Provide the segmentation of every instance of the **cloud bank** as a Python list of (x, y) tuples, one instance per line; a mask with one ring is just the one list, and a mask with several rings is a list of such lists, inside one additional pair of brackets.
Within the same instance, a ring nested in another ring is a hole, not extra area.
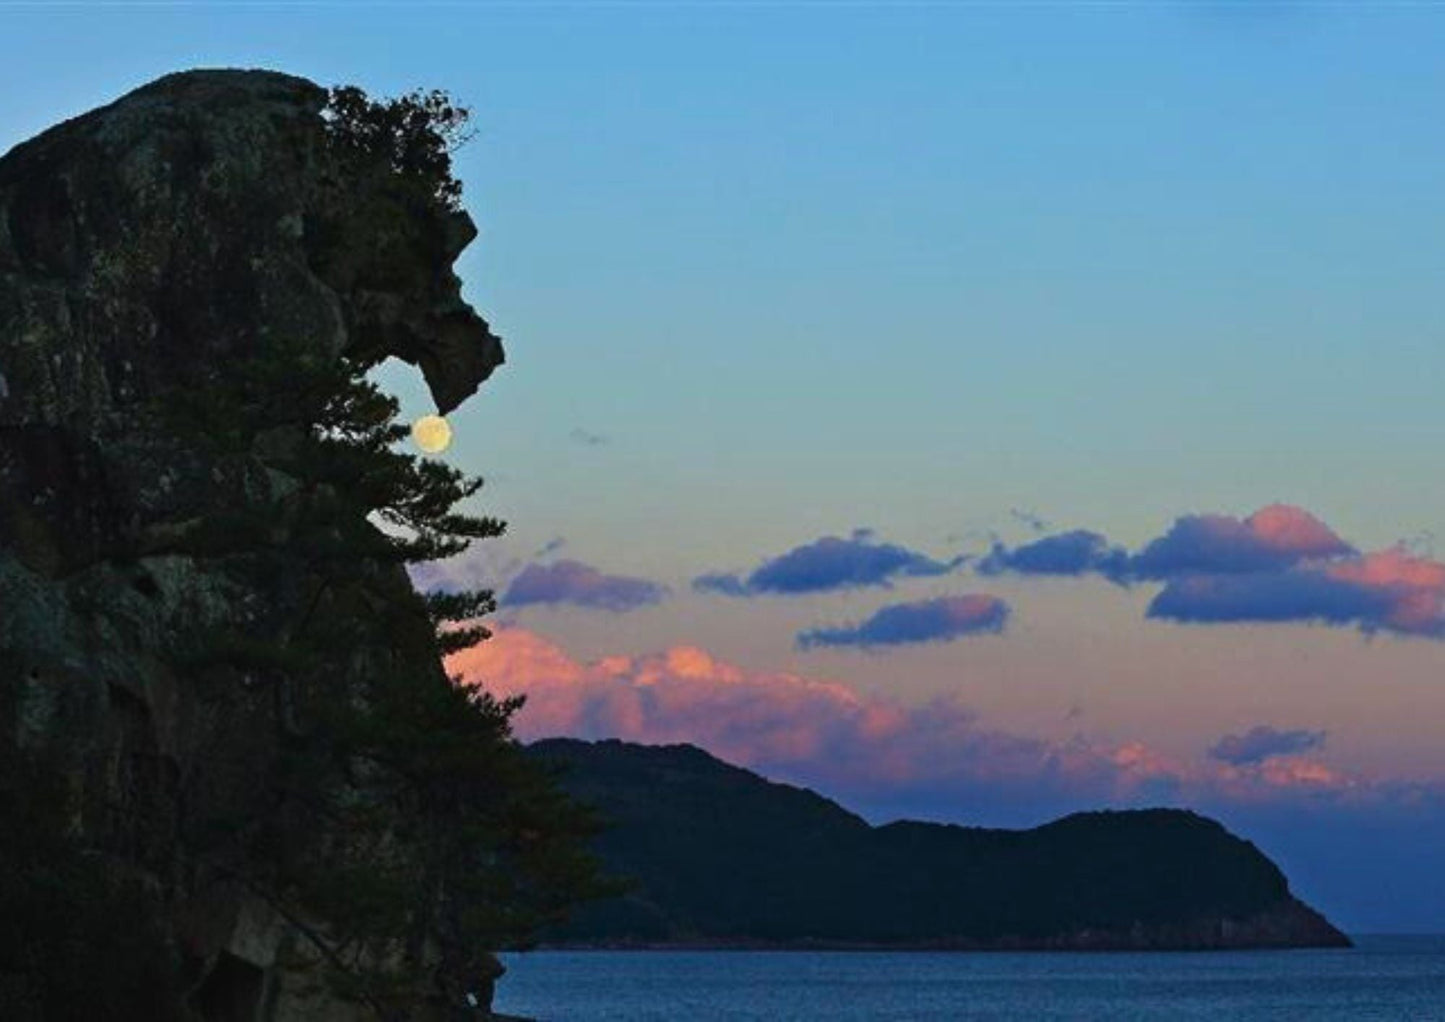
[(1069, 576), (1096, 574), (1122, 584), (1157, 581), (1164, 584), (1145, 612), (1151, 618), (1193, 624), (1298, 622), (1445, 639), (1445, 565), (1400, 547), (1363, 554), (1307, 510), (1275, 503), (1243, 519), (1223, 514), (1182, 515), (1159, 537), (1134, 554), (1109, 544), (1103, 535), (1085, 530), (1062, 532), (1013, 548), (998, 544), (976, 564), (980, 574), (1058, 575)]
[(518, 736), (525, 740), (557, 735), (699, 745), (723, 759), (866, 806), (949, 808), (956, 818), (1034, 819), (1085, 804), (1264, 803), (1280, 797), (1343, 801), (1392, 797), (1383, 787), (1366, 784), (1301, 754), (1318, 748), (1311, 732), (1252, 733), (1220, 740), (1220, 755), (1195, 762), (1179, 761), (1135, 740), (1112, 746), (1079, 738), (1062, 742), (1046, 741), (986, 726), (957, 696), (940, 696), (918, 706), (856, 692), (841, 684), (785, 672), (751, 672), (688, 645), (644, 656), (613, 656), (582, 663), (548, 640), (524, 628), (501, 626), (492, 639), (449, 659), (449, 670), (501, 697), (524, 694), (527, 702), (514, 721)]
[(516, 733), (526, 741), (557, 734), (594, 739), (613, 737), (645, 743), (694, 743), (726, 760), (832, 793), (870, 793), (925, 788), (993, 800), (1021, 787), (1063, 792), (1077, 786), (1129, 790), (1132, 765), (1092, 750), (1057, 748), (1036, 740), (988, 728), (956, 697), (941, 697), (915, 707), (886, 698), (862, 696), (843, 685), (784, 672), (749, 672), (693, 646), (678, 646), (642, 657), (613, 656), (586, 663), (574, 660), (559, 647), (528, 629), (502, 626), (491, 639), (448, 660), (449, 670), (501, 697), (525, 693), (527, 702), (515, 720)]
[(890, 587), (895, 578), (940, 576), (949, 572), (965, 561), (962, 557), (947, 561), (938, 561), (901, 546), (875, 541), (870, 530), (859, 530), (848, 538), (828, 536), (798, 547), (765, 561), (744, 578), (735, 574), (711, 573), (693, 579), (694, 590), (738, 597), (768, 594), (797, 595), (864, 587)]
[(853, 646), (869, 649), (878, 647), (949, 641), (975, 634), (1002, 632), (1009, 613), (1007, 603), (995, 597), (982, 594), (970, 594), (894, 604), (883, 607), (862, 622), (836, 627), (822, 627), (800, 632), (795, 639), (800, 648)]

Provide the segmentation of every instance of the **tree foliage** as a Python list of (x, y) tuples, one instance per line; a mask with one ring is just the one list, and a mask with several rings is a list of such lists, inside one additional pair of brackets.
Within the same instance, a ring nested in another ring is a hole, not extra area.
[(225, 388), (170, 407), (207, 446), (222, 479), (262, 469), (270, 484), (199, 524), (180, 541), (186, 552), (215, 559), (247, 587), (274, 596), (246, 622), (228, 621), (195, 638), (189, 667), (253, 693), (272, 692), (277, 756), (266, 810), (235, 828), (212, 819), (191, 851), (203, 861), (225, 864), (286, 914), (325, 921), (311, 932), (339, 990), (381, 1006), (414, 994), (419, 967), (440, 959), (434, 982), (452, 1000), (490, 982), (490, 949), (523, 946), (579, 899), (601, 890), (585, 842), (596, 829), (592, 816), (563, 796), (511, 736), (510, 719), (522, 700), (500, 701), (441, 672), (440, 659), (488, 637), (478, 619), (496, 607), (490, 591), (416, 594), (399, 570), (406, 565), (460, 553), (473, 541), (501, 535), (503, 522), (459, 509), (483, 484), (442, 463), (404, 452), (396, 402), (365, 378), (365, 362), (321, 363), (274, 344), (232, 372)]
[(358, 87), (346, 86), (330, 89), (325, 113), (332, 143), (342, 156), (355, 162), (374, 161), (387, 173), (400, 180), (420, 184), (423, 190), (452, 210), (460, 208), (461, 184), (451, 173), (451, 153), (471, 138), (470, 109), (455, 104), (445, 92), (417, 90), (387, 101), (372, 100)]

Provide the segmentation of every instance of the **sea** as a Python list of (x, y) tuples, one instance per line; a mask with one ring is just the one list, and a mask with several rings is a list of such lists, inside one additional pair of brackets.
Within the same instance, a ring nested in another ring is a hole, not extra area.
[(1354, 949), (1223, 952), (1100, 953), (719, 951), (538, 951), (502, 956), (508, 972), (498, 984), (494, 1010), (549, 1022), (685, 1022), (710, 1019), (767, 1022), (966, 1020), (1209, 1020), (1213, 1022), (1445, 1022), (1445, 936), (1360, 936)]

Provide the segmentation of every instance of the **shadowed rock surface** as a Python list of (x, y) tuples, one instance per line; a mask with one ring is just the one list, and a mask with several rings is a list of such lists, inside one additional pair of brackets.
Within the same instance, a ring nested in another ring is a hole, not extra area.
[(1346, 936), (1293, 896), (1284, 875), (1259, 850), (1209, 819), (1179, 809), (1080, 813), (1028, 831), (995, 830), (903, 821), (877, 827), (808, 790), (771, 782), (686, 745), (658, 747), (550, 738), (528, 746), (533, 755), (564, 767), (563, 782), (577, 797), (598, 807), (613, 825), (596, 840), (607, 868), (637, 883), (631, 894), (587, 907), (552, 939), (565, 944), (624, 946), (890, 947), (976, 949), (1137, 950), (1349, 946)]
[[(263, 781), (279, 753), (278, 734), (305, 733), (307, 708), (233, 667), (206, 667), (181, 656), (196, 635), (222, 623), (268, 641), (307, 609), (297, 605), (303, 577), (258, 578), (188, 551), (184, 539), (220, 510), (269, 508), (283, 531), (298, 483), (272, 465), (266, 444), (285, 446), (284, 428), (222, 463), (209, 456), (200, 437), (177, 433), (164, 411), (179, 398), (223, 388), (233, 365), (285, 342), (299, 359), (334, 360), (343, 352), (395, 356), (419, 366), (442, 413), (469, 397), (503, 359), (500, 342), (461, 298), (451, 262), (477, 233), (466, 214), (437, 206), (424, 215), (402, 204), (384, 179), (351, 177), (327, 145), (323, 89), (301, 78), (263, 71), (197, 71), (168, 76), (21, 144), (0, 159), (0, 754), (40, 753), (61, 767), (68, 831), (91, 849), (84, 875), (122, 883), (134, 903), (136, 936), (158, 926), (158, 941), (183, 963), (187, 1018), (349, 1020), (370, 1016), (324, 990), (303, 925), (243, 883), (245, 863), (201, 862), (177, 851), (223, 840), (203, 830), (252, 818), (274, 797)], [(418, 609), (412, 627), (336, 653), (338, 672), (362, 676), (405, 649), (428, 649), (431, 625)], [(377, 599), (416, 601), (402, 570), (377, 572)], [(22, 806), (3, 826), (23, 826), (40, 798), (17, 781), (6, 794)], [(107, 1002), (116, 990), (97, 989), (94, 1018), (127, 1018)], [(282, 840), (313, 841), (314, 820), (300, 820)], [(20, 981), (0, 970), (0, 1000)]]

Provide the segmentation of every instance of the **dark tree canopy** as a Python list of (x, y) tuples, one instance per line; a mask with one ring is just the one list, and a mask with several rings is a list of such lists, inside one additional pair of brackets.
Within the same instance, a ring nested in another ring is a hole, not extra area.
[(451, 209), (460, 209), (462, 187), (451, 171), (451, 151), (471, 139), (470, 109), (455, 104), (446, 92), (417, 90), (388, 101), (374, 101), (356, 86), (332, 88), (325, 114), (333, 144), (345, 158), (378, 162), (384, 171), (404, 181), (412, 182)]

